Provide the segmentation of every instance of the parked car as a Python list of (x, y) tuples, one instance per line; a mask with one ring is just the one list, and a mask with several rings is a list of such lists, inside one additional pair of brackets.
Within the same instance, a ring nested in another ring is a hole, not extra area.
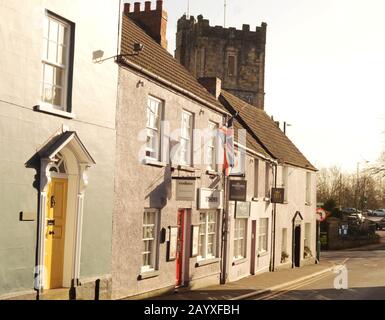
[(374, 210), (373, 213), (375, 216), (381, 216), (385, 217), (385, 209), (376, 209), (378, 210)]
[(385, 227), (385, 218), (382, 218), (382, 219), (376, 222), (376, 229), (379, 230), (383, 230)]
[(340, 211), (344, 214), (350, 214), (357, 213), (357, 209), (353, 208), (344, 208)]
[(367, 209), (362, 212), (367, 216), (373, 216), (373, 210)]
[(365, 219), (365, 218), (362, 213), (354, 213), (349, 215), (348, 216), (348, 221), (355, 222), (358, 224), (363, 223)]

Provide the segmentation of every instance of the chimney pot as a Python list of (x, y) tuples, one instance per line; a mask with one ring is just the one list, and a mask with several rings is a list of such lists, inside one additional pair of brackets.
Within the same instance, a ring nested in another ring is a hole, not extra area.
[(124, 6), (124, 14), (127, 15), (130, 13), (131, 4), (129, 3), (125, 3)]
[(145, 4), (145, 11), (147, 12), (151, 11), (151, 1), (146, 1)]
[(134, 11), (135, 13), (140, 12), (141, 7), (141, 3), (139, 2), (135, 2), (134, 5)]
[(156, 6), (156, 10), (160, 11), (163, 10), (163, 0), (158, 0)]

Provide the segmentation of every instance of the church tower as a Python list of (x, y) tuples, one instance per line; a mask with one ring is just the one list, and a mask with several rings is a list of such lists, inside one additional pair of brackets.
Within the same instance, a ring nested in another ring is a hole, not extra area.
[(188, 19), (185, 15), (178, 20), (175, 57), (183, 65), (197, 78), (206, 77), (216, 77), (221, 79), (223, 89), (226, 90), (260, 109), (264, 109), (264, 99), (265, 93), (264, 89), (266, 34), (267, 24), (263, 23), (252, 32), (249, 25), (243, 25), (242, 31), (235, 28), (224, 28), (220, 26), (211, 27), (208, 20), (204, 19), (202, 15), (198, 16), (197, 20), (192, 16)]

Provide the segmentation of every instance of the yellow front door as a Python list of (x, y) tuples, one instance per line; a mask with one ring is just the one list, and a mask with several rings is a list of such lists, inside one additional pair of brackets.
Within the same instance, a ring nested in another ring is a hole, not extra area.
[(47, 197), (47, 212), (45, 224), (45, 257), (44, 261), (45, 271), (45, 282), (44, 289), (50, 289), (61, 288), (63, 284), (64, 252), (65, 234), (66, 208), (67, 202), (68, 179), (52, 179), (51, 183), (49, 186)]

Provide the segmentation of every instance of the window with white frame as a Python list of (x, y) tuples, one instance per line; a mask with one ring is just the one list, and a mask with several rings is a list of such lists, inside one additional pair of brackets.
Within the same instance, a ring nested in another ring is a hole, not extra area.
[(158, 224), (159, 214), (158, 210), (145, 210), (143, 217), (143, 236), (142, 240), (143, 244), (142, 259), (142, 265), (141, 272), (148, 272), (155, 271), (157, 267), (157, 260), (158, 234), (159, 222)]
[(206, 260), (215, 258), (217, 254), (217, 228), (218, 213), (215, 211), (208, 212), (201, 212), (200, 215), (199, 233), (198, 254), (198, 260)]
[(152, 160), (161, 161), (161, 124), (163, 108), (163, 104), (162, 101), (153, 97), (149, 96), (148, 98), (147, 111), (147, 124), (146, 126), (147, 134), (146, 157)]
[(246, 241), (247, 237), (246, 236), (248, 219), (235, 219), (234, 234), (234, 260), (238, 260), (246, 258)]
[(268, 235), (269, 223), (269, 219), (267, 218), (263, 218), (259, 220), (258, 237), (258, 252), (260, 253), (264, 253), (268, 251)]
[(289, 185), (289, 167), (285, 166), (283, 166), (282, 169), (282, 187), (283, 187), (285, 191), (284, 192), (284, 201), (286, 202), (288, 201)]
[(311, 188), (312, 182), (312, 176), (310, 172), (307, 172), (306, 175), (306, 203), (310, 205), (311, 203), (311, 192), (312, 186)]
[(254, 198), (258, 198), (259, 196), (259, 159), (254, 158)]
[(217, 170), (216, 155), (217, 157), (216, 151), (217, 153), (216, 145), (217, 147), (217, 136), (218, 124), (215, 123), (211, 121), (209, 123), (209, 139), (207, 139), (206, 150), (207, 169), (210, 170), (215, 171)]
[(47, 12), (44, 21), (43, 49), (42, 66), (43, 72), (42, 81), (41, 102), (55, 109), (63, 111), (69, 111), (69, 94), (71, 89), (69, 86), (70, 66), (72, 68), (72, 61), (71, 42), (70, 44), (73, 25), (64, 20), (57, 17), (57, 16)]
[(306, 223), (305, 226), (305, 231), (304, 246), (305, 248), (309, 248), (310, 250), (311, 244), (311, 223)]
[(180, 164), (183, 165), (191, 166), (192, 164), (192, 153), (193, 131), (193, 114), (187, 111), (183, 111), (182, 114), (182, 122), (180, 142)]
[(265, 196), (266, 198), (270, 198), (271, 196), (271, 184), (272, 168), (270, 164), (268, 163), (266, 163), (265, 168)]

